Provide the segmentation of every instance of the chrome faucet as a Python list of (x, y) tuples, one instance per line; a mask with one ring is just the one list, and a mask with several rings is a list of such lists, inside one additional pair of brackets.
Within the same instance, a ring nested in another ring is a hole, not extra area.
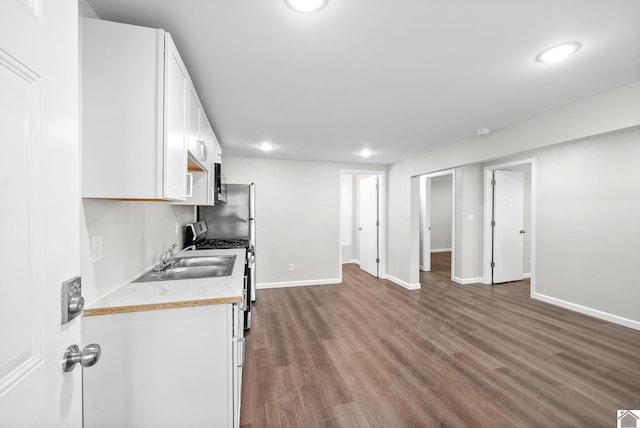
[(158, 272), (164, 270), (166, 267), (172, 263), (172, 259), (174, 255), (174, 251), (177, 246), (176, 242), (169, 247), (166, 251), (162, 252), (160, 259), (160, 263), (153, 269)]

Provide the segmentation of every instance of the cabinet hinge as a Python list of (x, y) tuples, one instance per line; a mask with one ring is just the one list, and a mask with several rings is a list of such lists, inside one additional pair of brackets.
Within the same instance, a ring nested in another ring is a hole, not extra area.
[(491, 181), (491, 186), (495, 186), (496, 185), (496, 181), (497, 180), (493, 179)]
[(380, 259), (378, 258), (376, 258), (376, 263), (380, 263)]
[(491, 223), (491, 227), (495, 227), (496, 224), (494, 220), (492, 220)]
[(378, 221), (376, 221), (376, 226), (380, 226), (380, 222)]
[(495, 262), (491, 262), (490, 266), (492, 267), (490, 268), (495, 268)]

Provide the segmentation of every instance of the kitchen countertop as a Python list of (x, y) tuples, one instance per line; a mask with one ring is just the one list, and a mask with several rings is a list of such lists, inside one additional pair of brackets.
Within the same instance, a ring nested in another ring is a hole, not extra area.
[(230, 276), (190, 279), (141, 282), (130, 282), (120, 287), (107, 295), (87, 306), (83, 311), (83, 316), (107, 315), (112, 314), (208, 305), (237, 303), (242, 301), (244, 284), (245, 249), (223, 249), (219, 250), (198, 250), (188, 251), (188, 256), (211, 256), (236, 255), (233, 271)]

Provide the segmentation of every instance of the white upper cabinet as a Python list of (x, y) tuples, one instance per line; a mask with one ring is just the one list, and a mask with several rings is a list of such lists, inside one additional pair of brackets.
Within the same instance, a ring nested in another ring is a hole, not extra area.
[(187, 90), (187, 145), (189, 160), (189, 171), (187, 175), (187, 198), (183, 201), (173, 203), (179, 205), (213, 205), (215, 202), (211, 188), (215, 182), (214, 168), (215, 154), (215, 147), (210, 137), (213, 133), (192, 83)]
[(169, 34), (162, 30), (85, 18), (83, 26), (82, 48), (83, 140), (82, 196), (86, 198), (98, 198), (181, 201), (187, 199), (188, 187), (187, 169), (202, 171), (202, 162), (188, 162), (188, 150), (195, 136), (192, 132), (192, 121), (198, 122), (195, 133), (199, 133), (199, 117), (193, 118), (188, 114), (193, 94), (197, 105), (199, 104), (186, 68)]
[(187, 195), (187, 185), (185, 179), (187, 169), (186, 140), (188, 135), (187, 116), (187, 103), (190, 80), (187, 71), (169, 34), (165, 32), (165, 51), (164, 108), (163, 151), (164, 155), (163, 170), (163, 197), (167, 199), (185, 199)]

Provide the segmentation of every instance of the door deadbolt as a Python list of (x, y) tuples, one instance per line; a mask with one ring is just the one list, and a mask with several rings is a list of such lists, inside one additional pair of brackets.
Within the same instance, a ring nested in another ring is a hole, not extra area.
[(81, 294), (81, 277), (77, 276), (62, 283), (61, 298), (62, 324), (66, 324), (75, 318), (81, 315), (84, 307), (84, 299)]
[(64, 372), (68, 372), (74, 369), (74, 368), (78, 363), (83, 367), (90, 367), (94, 365), (99, 361), (101, 354), (101, 347), (97, 344), (87, 345), (81, 352), (77, 345), (70, 345), (66, 350), (63, 357), (63, 362), (62, 364)]

